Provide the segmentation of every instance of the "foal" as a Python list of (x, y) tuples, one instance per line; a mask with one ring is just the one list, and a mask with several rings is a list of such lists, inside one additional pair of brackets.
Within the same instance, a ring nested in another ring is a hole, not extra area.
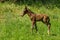
[(34, 14), (34, 12), (33, 12), (29, 9), (26, 7), (25, 6), (24, 13), (20, 16), (24, 16), (26, 14), (29, 16), (32, 22), (32, 32), (35, 26), (36, 32), (38, 31), (36, 24), (37, 21), (41, 21), (48, 26), (48, 35), (50, 31), (50, 25), (51, 27), (50, 20), (50, 19), (47, 15), (43, 14)]

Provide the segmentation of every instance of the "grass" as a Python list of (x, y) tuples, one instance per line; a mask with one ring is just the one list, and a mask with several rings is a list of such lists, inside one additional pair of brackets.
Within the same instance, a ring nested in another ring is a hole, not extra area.
[(28, 8), (29, 8), (34, 12), (37, 14), (42, 13), (49, 15), (49, 16), (51, 20), (51, 25), (52, 23), (51, 28), (51, 35), (47, 35), (47, 29), (46, 25), (41, 22), (37, 22), (38, 32), (39, 33), (35, 33), (35, 30), (31, 35), (31, 22), (28, 16), (26, 15), (23, 17), (20, 16), (21, 13), (22, 15), (24, 8), (25, 5), (19, 5), (12, 3), (11, 4), (7, 3), (0, 3), (0, 40), (60, 40), (60, 9), (56, 7), (55, 7), (52, 9), (48, 9), (43, 6), (39, 7), (38, 7), (34, 5), (34, 7), (32, 6), (28, 6)]

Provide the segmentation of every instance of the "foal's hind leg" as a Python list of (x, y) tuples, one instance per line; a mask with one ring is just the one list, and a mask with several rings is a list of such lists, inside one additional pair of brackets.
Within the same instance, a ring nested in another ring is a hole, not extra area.
[(43, 19), (43, 23), (45, 23), (48, 27), (48, 34), (50, 34), (50, 29), (51, 25), (50, 20), (49, 18), (45, 18)]
[(48, 22), (44, 23), (48, 26), (48, 32), (47, 30), (48, 36), (50, 34), (50, 30), (51, 24)]
[(50, 34), (50, 30), (51, 24), (49, 23), (47, 24), (48, 28), (48, 34)]

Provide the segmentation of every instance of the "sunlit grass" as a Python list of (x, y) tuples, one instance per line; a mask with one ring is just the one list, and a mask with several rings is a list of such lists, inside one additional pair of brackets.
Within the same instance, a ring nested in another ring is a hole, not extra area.
[(56, 7), (53, 9), (48, 9), (43, 6), (42, 7), (38, 7), (34, 6), (35, 7), (31, 6), (28, 6), (28, 8), (30, 8), (34, 13), (39, 14), (43, 13), (49, 15), (49, 16), (51, 20), (50, 23), (51, 21), (51, 35), (47, 35), (47, 26), (41, 22), (37, 22), (38, 32), (39, 33), (35, 33), (35, 30), (32, 34), (31, 31), (31, 22), (28, 16), (26, 15), (23, 17), (20, 16), (21, 13), (22, 15), (25, 5), (17, 5), (13, 3), (12, 4), (4, 3), (6, 4), (0, 3), (0, 7), (1, 5), (0, 10), (0, 40), (60, 40), (60, 31), (59, 33), (60, 29), (60, 24), (59, 26), (60, 22), (60, 9)]

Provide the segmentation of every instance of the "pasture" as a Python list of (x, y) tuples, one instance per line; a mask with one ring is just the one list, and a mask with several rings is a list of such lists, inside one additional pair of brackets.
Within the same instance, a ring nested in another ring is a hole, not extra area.
[(49, 15), (51, 21), (49, 22), (51, 22), (51, 26), (50, 35), (47, 35), (47, 26), (41, 22), (37, 22), (38, 32), (39, 33), (35, 33), (35, 29), (33, 33), (31, 33), (31, 22), (29, 17), (28, 16), (28, 15), (23, 16), (25, 17), (21, 17), (20, 14), (22, 14), (25, 6), (25, 4), (21, 5), (19, 5), (12, 3), (0, 3), (0, 40), (60, 40), (60, 8), (56, 7), (52, 8), (54, 9), (48, 8), (46, 8), (46, 7), (42, 5), (43, 6), (39, 7), (35, 5), (28, 6), (28, 8), (32, 9), (30, 10), (37, 14), (43, 13)]

